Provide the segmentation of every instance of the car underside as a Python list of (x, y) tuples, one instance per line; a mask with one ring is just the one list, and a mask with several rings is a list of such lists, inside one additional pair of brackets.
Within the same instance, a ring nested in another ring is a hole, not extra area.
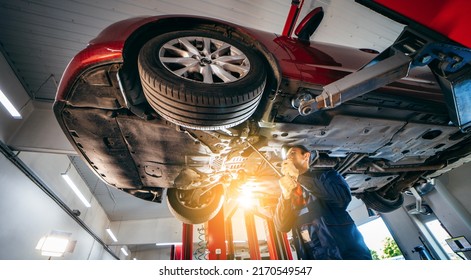
[[(258, 47), (241, 33), (233, 32), (231, 42), (225, 39), (230, 31), (219, 26), (203, 24), (165, 32), (153, 39), (137, 40), (139, 44), (124, 49), (123, 59), (105, 61), (84, 69), (74, 81), (64, 99), (56, 102), (54, 110), (62, 127), (78, 152), (90, 166), (105, 182), (130, 194), (149, 201), (160, 202), (166, 196), (172, 213), (183, 222), (194, 224), (206, 222), (216, 214), (223, 204), (246, 188), (258, 195), (266, 208), (273, 207), (279, 195), (278, 176), (282, 146), (299, 144), (318, 152), (319, 156), (311, 168), (321, 170), (335, 168), (347, 179), (353, 195), (363, 200), (368, 208), (381, 212), (389, 212), (401, 207), (403, 200), (402, 194), (413, 188), (420, 190), (432, 179), (470, 159), (470, 135), (462, 126), (454, 124), (446, 94), (431, 69), (441, 66), (430, 64), (416, 67), (395, 82), (385, 82), (352, 95), (324, 108), (305, 111), (299, 109), (312, 100), (318, 101), (326, 85), (357, 70), (341, 65), (344, 69), (318, 83), (305, 79), (297, 79), (276, 68), (273, 55)], [(340, 68), (333, 63), (313, 66), (321, 77), (327, 69)], [(290, 39), (278, 44), (288, 49), (293, 44), (307, 45)], [(324, 51), (325, 45), (310, 42), (309, 48)], [(375, 58), (377, 54), (369, 54), (355, 63), (368, 64), (367, 57)], [(304, 69), (300, 75), (306, 75), (310, 69)], [(355, 54), (364, 52), (351, 49)]]

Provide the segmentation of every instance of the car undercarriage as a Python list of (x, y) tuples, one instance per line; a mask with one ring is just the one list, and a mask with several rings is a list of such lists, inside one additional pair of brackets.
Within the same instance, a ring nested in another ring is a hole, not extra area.
[[(246, 32), (221, 24), (185, 18), (176, 20), (180, 25), (154, 33), (159, 27), (168, 26), (169, 21), (143, 30), (155, 30), (125, 43), (122, 59), (104, 60), (80, 71), (54, 105), (54, 111), (69, 140), (98, 176), (110, 185), (143, 199), (160, 203), (165, 196), (173, 214), (183, 222), (193, 224), (203, 223), (212, 218), (227, 201), (248, 188), (260, 198), (265, 208), (272, 209), (280, 193), (278, 183), (282, 146), (287, 145), (302, 145), (320, 155), (310, 168), (321, 170), (335, 169), (346, 178), (353, 195), (364, 201), (367, 207), (379, 212), (391, 212), (403, 204), (403, 194), (414, 188), (419, 190), (435, 177), (471, 159), (469, 124), (465, 93), (470, 76), (469, 49), (435, 44), (434, 40), (406, 29), (391, 48), (379, 54), (372, 51), (332, 46), (285, 37), (258, 35), (262, 42), (273, 46), (270, 52)], [(439, 50), (452, 52), (437, 54)]]
[[(314, 169), (336, 169), (345, 176), (354, 195), (364, 200), (368, 207), (381, 212), (391, 211), (402, 205), (402, 193), (415, 186), (419, 186), (471, 152), (469, 136), (458, 128), (449, 124), (448, 112), (441, 102), (417, 100), (406, 96), (399, 98), (392, 93), (368, 93), (345, 103), (334, 109), (322, 111), (303, 117), (292, 105), (293, 94), (280, 90), (272, 109), (277, 112), (271, 125), (260, 126), (257, 119), (252, 118), (236, 126), (218, 130), (199, 130), (178, 126), (160, 117), (151, 110), (141, 118), (127, 109), (119, 88), (116, 74), (121, 64), (109, 64), (95, 68), (85, 75), (78, 85), (63, 112), (63, 119), (73, 140), (87, 161), (106, 182), (133, 195), (150, 201), (161, 202), (165, 188), (168, 196), (174, 190), (179, 190), (174, 194), (176, 202), (169, 204), (181, 212), (178, 203), (194, 212), (199, 209), (204, 212), (189, 217), (179, 216), (186, 222), (199, 223), (208, 219), (218, 207), (214, 206), (208, 213), (208, 205), (221, 203), (212, 195), (214, 191), (219, 195), (229, 192), (217, 188), (237, 188), (250, 181), (254, 190), (266, 198), (278, 198), (277, 175), (253, 149), (252, 145), (276, 166), (281, 164), (281, 147), (286, 144), (301, 144), (320, 153), (320, 158), (312, 165)], [(301, 92), (315, 90), (303, 88)]]

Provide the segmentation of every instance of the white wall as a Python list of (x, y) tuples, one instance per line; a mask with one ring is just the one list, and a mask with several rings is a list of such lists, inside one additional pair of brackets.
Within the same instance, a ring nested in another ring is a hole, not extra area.
[(6, 143), (13, 134), (18, 130), (20, 126), (30, 115), (33, 108), (31, 101), (28, 95), (12, 70), (2, 53), (0, 51), (0, 88), (14, 106), (20, 113), (24, 119), (13, 119), (4, 106), (0, 104), (0, 140)]
[(174, 243), (182, 241), (182, 230), (183, 226), (181, 222), (174, 218), (161, 218), (159, 219), (140, 220), (120, 221), (111, 222), (111, 228), (115, 234), (120, 244), (134, 244), (167, 243)]
[(61, 129), (56, 119), (52, 110), (53, 103), (47, 102), (32, 102), (34, 109), (21, 123), (21, 128), (16, 131), (5, 142), (10, 146), (17, 150), (30, 151), (36, 151), (54, 153), (75, 154), (76, 152), (67, 139), (64, 133)]
[(318, 29), (310, 40), (332, 43), (333, 44), (345, 45), (360, 48), (370, 48), (381, 52), (391, 45), (401, 32), (404, 26), (385, 17), (353, 1), (321, 0), (314, 0), (310, 3), (308, 2), (304, 4), (306, 8), (310, 7), (307, 11), (320, 6), (324, 9), (324, 17)]
[[(73, 253), (64, 255), (63, 259), (74, 259), (78, 260), (95, 259), (113, 259), (113, 257), (80, 226), (60, 207), (23, 173), (2, 154), (0, 154), (0, 225), (0, 249), (0, 259), (7, 260), (35, 260), (48, 259), (35, 250), (37, 243), (42, 236), (46, 235), (52, 230), (58, 230), (72, 233), (72, 239), (77, 240), (77, 244)], [(42, 163), (46, 167), (48, 163)]]
[[(104, 211), (94, 197), (90, 190), (75, 169), (73, 165), (69, 165), (70, 161), (66, 155), (45, 153), (27, 152), (21, 152), (18, 156), (37, 176), (53, 190), (55, 194), (59, 196), (61, 200), (65, 202), (69, 208), (79, 210), (81, 213), (80, 217), (97, 235), (106, 237), (105, 230), (109, 223), (109, 221)], [(82, 193), (91, 205), (90, 208), (85, 207), (62, 178), (61, 173), (65, 173), (68, 168), (68, 174), (77, 187)]]
[(167, 246), (167, 247), (158, 248), (147, 250), (142, 250), (132, 254), (130, 258), (135, 258), (138, 260), (170, 260), (171, 258), (171, 248)]

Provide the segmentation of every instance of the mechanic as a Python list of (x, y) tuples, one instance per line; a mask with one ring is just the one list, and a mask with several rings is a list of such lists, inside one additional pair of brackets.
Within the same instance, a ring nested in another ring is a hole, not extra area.
[(346, 210), (352, 198), (348, 184), (342, 176), (333, 169), (325, 172), (311, 170), (310, 166), (318, 157), (317, 151), (311, 152), (302, 145), (290, 146), (282, 165), (281, 171), (283, 175), (279, 180), (282, 193), (278, 201), (274, 217), (274, 222), (278, 231), (285, 232), (292, 230), (294, 245), (299, 259), (329, 260), (334, 259), (355, 259), (372, 260), (371, 253), (353, 220)]

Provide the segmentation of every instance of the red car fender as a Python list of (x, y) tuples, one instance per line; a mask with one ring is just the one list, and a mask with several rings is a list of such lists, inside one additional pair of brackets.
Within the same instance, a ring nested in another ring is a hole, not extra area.
[(97, 64), (105, 62), (115, 61), (117, 62), (122, 61), (122, 52), (123, 42), (112, 42), (110, 43), (105, 43), (90, 45), (85, 49), (78, 53), (68, 64), (61, 78), (56, 95), (56, 101), (65, 101), (67, 98), (67, 89), (71, 88), (76, 79), (75, 77), (79, 77), (80, 73), (91, 65)]
[(276, 43), (280, 45), (289, 55), (291, 59), (290, 63), (297, 67), (297, 71), (301, 73), (301, 77), (294, 77), (307, 83), (321, 85), (326, 85), (339, 79), (352, 72), (356, 71), (378, 54), (365, 52), (354, 48), (323, 43), (305, 41), (301, 41), (296, 39), (283, 36), (276, 39)]

